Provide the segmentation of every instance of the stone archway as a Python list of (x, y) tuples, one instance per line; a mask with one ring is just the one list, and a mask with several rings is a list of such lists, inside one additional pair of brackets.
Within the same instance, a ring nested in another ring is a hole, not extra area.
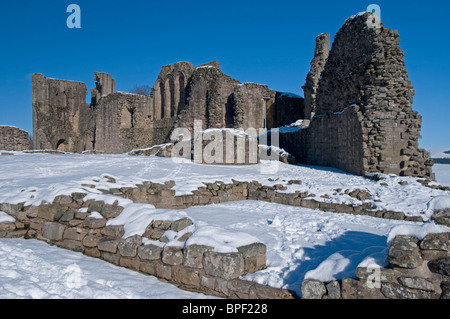
[(58, 140), (58, 141), (56, 145), (56, 149), (57, 151), (66, 152), (68, 147), (67, 148), (68, 144), (67, 141), (65, 139), (62, 139)]

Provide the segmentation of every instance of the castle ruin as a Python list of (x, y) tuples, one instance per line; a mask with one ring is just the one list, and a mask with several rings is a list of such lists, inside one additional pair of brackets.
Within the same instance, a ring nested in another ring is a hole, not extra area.
[(163, 66), (149, 96), (119, 92), (115, 91), (115, 81), (110, 74), (95, 72), (96, 87), (91, 90), (91, 104), (86, 103), (87, 88), (84, 83), (46, 78), (43, 74), (34, 74), (32, 80), (33, 108), (33, 139), (35, 149), (48, 149), (75, 152), (91, 151), (109, 153), (123, 153), (169, 142), (174, 128), (194, 129), (194, 120), (201, 120), (204, 128), (231, 128), (245, 130), (249, 128), (266, 128), (270, 130), (289, 125), (299, 120), (310, 120), (310, 125), (280, 133), (280, 146), (295, 157), (298, 163), (335, 167), (356, 174), (365, 176), (371, 173), (381, 173), (433, 178), (432, 163), (426, 152), (418, 147), (422, 117), (412, 109), (414, 90), (408, 77), (398, 32), (385, 27), (372, 13), (363, 13), (348, 19), (337, 34), (331, 47), (329, 34), (321, 34), (316, 40), (317, 46), (304, 87), (305, 98), (272, 90), (265, 85), (239, 82), (223, 73), (217, 61), (194, 67), (190, 62), (181, 62)]
[(33, 97), (33, 134), (35, 147), (39, 149), (54, 149), (70, 152), (94, 151), (108, 153), (124, 153), (136, 149), (149, 147), (170, 141), (171, 132), (178, 127), (194, 129), (194, 120), (202, 120), (203, 129), (214, 128), (233, 128), (245, 130), (249, 128), (274, 128), (292, 123), (290, 119), (304, 117), (303, 99), (271, 90), (267, 86), (250, 83), (242, 83), (228, 76), (221, 71), (217, 61), (195, 67), (189, 62), (181, 62), (170, 65), (163, 66), (149, 96), (119, 92), (115, 92), (115, 82), (109, 74), (95, 72), (96, 88), (91, 90), (91, 104), (86, 104), (87, 89), (84, 83), (61, 80), (49, 79), (41, 74), (34, 74), (32, 79)]

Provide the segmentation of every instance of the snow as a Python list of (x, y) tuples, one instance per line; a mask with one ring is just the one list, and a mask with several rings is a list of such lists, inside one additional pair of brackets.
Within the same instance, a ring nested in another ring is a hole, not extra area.
[(212, 297), (201, 294), (183, 291), (170, 284), (164, 283), (151, 276), (147, 276), (131, 270), (108, 263), (99, 259), (88, 257), (82, 254), (52, 246), (37, 240), (11, 239), (0, 239), (0, 299), (151, 299), (203, 299)]
[(101, 219), (104, 217), (98, 212), (96, 211), (93, 212), (91, 212), (88, 217), (88, 218)]
[[(106, 195), (102, 191), (113, 188), (132, 187), (144, 181), (160, 183), (170, 180), (176, 181), (173, 188), (177, 195), (187, 194), (208, 182), (257, 181), (265, 185), (283, 184), (287, 193), (298, 191), (313, 193), (315, 200), (359, 205), (364, 202), (346, 195), (345, 190), (363, 189), (371, 193), (372, 199), (364, 200), (379, 209), (401, 211), (410, 216), (421, 216), (427, 220), (432, 209), (450, 207), (450, 192), (423, 187), (415, 178), (381, 175), (378, 181), (357, 176), (331, 168), (279, 163), (278, 170), (272, 174), (263, 174), (261, 168), (268, 163), (248, 166), (226, 166), (204, 165), (156, 157), (138, 157), (125, 155), (35, 154), (16, 152), (14, 156), (0, 156), (0, 202), (38, 205), (44, 200), (51, 203), (56, 195), (78, 192), (88, 193), (87, 197), (125, 207), (120, 215), (108, 221), (108, 225), (124, 225), (124, 238), (145, 233), (145, 228), (154, 220), (176, 220), (187, 217), (195, 223), (180, 232), (166, 231), (167, 244), (145, 239), (143, 243), (153, 243), (161, 246), (201, 244), (211, 246), (218, 252), (234, 252), (237, 247), (260, 241), (267, 246), (267, 268), (242, 278), (275, 287), (292, 289), (301, 295), (301, 283), (306, 278), (314, 278), (326, 281), (354, 276), (358, 265), (385, 265), (389, 242), (397, 234), (409, 234), (422, 238), (427, 234), (450, 230), (431, 221), (420, 223), (375, 218), (367, 216), (333, 213), (258, 201), (244, 201), (193, 207), (182, 210), (158, 209), (149, 204), (141, 204), (113, 195)], [(203, 295), (185, 293), (149, 277), (76, 253), (49, 246), (44, 243), (32, 240), (0, 239), (0, 298), (197, 298)], [(66, 289), (68, 275), (81, 274), (79, 289)], [(441, 165), (436, 171), (438, 181), (450, 172), (450, 165)], [(176, 240), (187, 232), (193, 233), (186, 243)], [(14, 221), (0, 212), (0, 220)], [(301, 184), (288, 184), (291, 179), (302, 180)], [(92, 212), (90, 217), (99, 217), (98, 212)]]
[(125, 208), (119, 216), (108, 221), (106, 226), (110, 226), (124, 225), (124, 232), (123, 239), (135, 235), (143, 235), (147, 226), (154, 220), (159, 220), (174, 221), (188, 216), (183, 211), (155, 209), (153, 205), (147, 204), (137, 204), (133, 203), (125, 206)]
[(7, 222), (15, 222), (15, 219), (11, 216), (2, 211), (0, 211), (0, 223)]
[(227, 253), (238, 252), (237, 248), (243, 246), (249, 245), (255, 243), (260, 242), (259, 239), (246, 233), (242, 232), (225, 230), (221, 227), (204, 225), (202, 222), (202, 226), (197, 228), (186, 242), (186, 246), (192, 245), (194, 244), (199, 245), (203, 245), (213, 247), (215, 252), (223, 253)]
[(428, 234), (447, 232), (449, 231), (449, 228), (444, 226), (433, 224), (435, 223), (424, 223), (426, 224), (406, 225), (402, 225), (398, 226), (391, 230), (388, 237), (387, 241), (390, 242), (398, 235), (406, 235), (415, 237), (421, 240)]
[(408, 229), (411, 233), (423, 235), (428, 232), (437, 232), (450, 231), (450, 228), (436, 225), (432, 222), (423, 224), (411, 222), (382, 219), (361, 215), (339, 214), (258, 201), (240, 201), (200, 207), (191, 207), (185, 210), (189, 217), (214, 227), (218, 227), (222, 229), (242, 232), (257, 238), (267, 246), (267, 269), (251, 274), (247, 274), (242, 278), (275, 287), (294, 290), (297, 294), (301, 294), (301, 284), (305, 278), (312, 278), (327, 281), (356, 276), (356, 268), (360, 265), (386, 265), (386, 261), (388, 249), (388, 239), (396, 232), (402, 233)]
[(0, 125), (0, 127), (2, 127), (13, 128), (23, 130), (19, 128), (20, 127), (9, 125)]
[(433, 171), (436, 175), (436, 179), (438, 183), (439, 184), (450, 187), (450, 165), (446, 164), (435, 164), (433, 167)]
[(197, 66), (196, 69), (207, 68), (217, 68), (215, 66), (209, 65), (205, 65), (203, 66)]
[(450, 148), (430, 148), (426, 150), (429, 152), (431, 158), (450, 158)]
[[(51, 203), (57, 195), (69, 195), (74, 192), (88, 192), (88, 198), (99, 198), (112, 204), (117, 199), (121, 205), (130, 204), (129, 200), (103, 194), (106, 189), (126, 187), (133, 187), (146, 181), (161, 183), (171, 180), (176, 181), (173, 189), (177, 195), (191, 194), (197, 188), (216, 181), (231, 183), (235, 180), (240, 181), (256, 181), (269, 186), (280, 184), (286, 187), (285, 193), (306, 192), (314, 195), (315, 200), (334, 203), (360, 205), (364, 202), (369, 202), (378, 210), (384, 209), (403, 212), (408, 216), (422, 216), (428, 208), (428, 204), (432, 198), (442, 195), (449, 195), (449, 192), (424, 187), (415, 178), (390, 175), (380, 175), (381, 179), (377, 181), (350, 174), (333, 168), (298, 165), (290, 165), (278, 162), (274, 170), (269, 173), (264, 169), (272, 163), (264, 161), (256, 165), (231, 166), (206, 165), (160, 157), (135, 157), (124, 154), (116, 155), (58, 154), (34, 154), (18, 153), (13, 156), (0, 156), (0, 202), (15, 204), (23, 202), (27, 205), (39, 205), (43, 200)], [(345, 194), (345, 190), (351, 191), (361, 189), (370, 192), (372, 199), (362, 201)], [(442, 175), (448, 174), (450, 170), (444, 168), (437, 172), (437, 180)], [(301, 185), (287, 183), (294, 178), (302, 181)], [(405, 181), (408, 185), (399, 185)], [(114, 177), (114, 182), (108, 177)]]

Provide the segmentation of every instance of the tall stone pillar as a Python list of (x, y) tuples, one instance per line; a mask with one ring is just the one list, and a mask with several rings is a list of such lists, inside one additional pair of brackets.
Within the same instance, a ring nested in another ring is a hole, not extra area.
[(317, 90), (319, 83), (320, 78), (330, 51), (330, 34), (324, 33), (319, 35), (316, 39), (316, 44), (313, 61), (311, 61), (311, 68), (307, 76), (305, 85), (302, 87), (304, 91), (305, 103), (305, 113), (306, 119), (310, 119), (314, 116), (316, 107), (316, 96)]

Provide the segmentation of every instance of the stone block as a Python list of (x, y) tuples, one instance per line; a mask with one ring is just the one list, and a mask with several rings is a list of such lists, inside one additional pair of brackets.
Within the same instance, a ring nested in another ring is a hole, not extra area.
[(228, 280), (237, 278), (243, 274), (244, 268), (244, 263), (243, 256), (239, 253), (226, 253), (206, 252), (204, 255), (203, 264), (206, 274)]
[(172, 267), (169, 265), (158, 262), (155, 267), (156, 275), (157, 277), (162, 278), (167, 280), (171, 280), (172, 278)]
[(140, 270), (140, 260), (137, 258), (120, 257), (119, 262), (119, 266), (124, 267), (138, 271)]
[(302, 297), (304, 299), (321, 299), (325, 295), (327, 291), (325, 286), (323, 282), (317, 280), (307, 279), (305, 280), (304, 280), (301, 287)]
[(327, 284), (326, 283), (327, 296), (332, 299), (340, 299), (341, 297), (341, 291), (340, 284), (338, 281), (334, 280), (335, 281), (332, 281)]
[(101, 233), (107, 237), (114, 238), (121, 238), (124, 234), (124, 226), (122, 225), (107, 225), (103, 230), (102, 228)]
[(54, 198), (53, 203), (55, 203), (61, 205), (67, 205), (71, 204), (73, 200), (71, 196), (65, 195), (59, 195)]
[(86, 229), (75, 227), (69, 227), (65, 230), (64, 235), (64, 239), (67, 239), (80, 241), (85, 237), (88, 232)]
[(100, 213), (105, 205), (104, 201), (94, 201), (90, 203), (87, 210), (89, 213), (94, 212), (98, 212)]
[(205, 287), (209, 289), (214, 290), (216, 285), (216, 279), (214, 277), (202, 276), (201, 277), (201, 283), (200, 281), (201, 286)]
[(171, 265), (181, 265), (183, 262), (183, 255), (182, 248), (177, 246), (167, 246), (163, 249), (162, 256), (162, 261), (164, 264)]
[(162, 254), (163, 248), (155, 245), (149, 244), (145, 244), (147, 245), (142, 245), (138, 247), (138, 255), (141, 259), (142, 260), (160, 260)]
[(381, 289), (383, 295), (390, 299), (409, 299), (407, 300), (416, 299), (433, 299), (440, 296), (433, 292), (415, 289), (408, 288), (396, 283), (383, 283)]
[(442, 209), (444, 210), (439, 210), (435, 211), (431, 217), (432, 220), (439, 224), (441, 224), (450, 227), (450, 209)]
[(120, 215), (124, 208), (120, 206), (114, 205), (105, 204), (103, 208), (100, 212), (101, 215), (107, 219), (115, 218), (116, 217)]
[(98, 243), (102, 238), (101, 235), (97, 234), (88, 234), (82, 239), (82, 243), (85, 247), (90, 248), (92, 248), (97, 247)]
[(205, 253), (209, 251), (213, 251), (213, 247), (206, 246), (202, 245), (197, 245), (193, 244), (195, 245), (190, 245), (185, 247), (183, 257), (184, 255), (183, 264), (184, 266), (194, 268), (203, 268), (203, 257)]
[(417, 289), (427, 291), (434, 291), (435, 289), (433, 282), (430, 281), (424, 278), (416, 277), (411, 277), (401, 276), (398, 278), (398, 282), (402, 285), (408, 288), (415, 289)]
[(139, 271), (140, 271), (146, 274), (155, 276), (156, 274), (156, 261), (142, 261), (141, 259), (140, 266)]
[(175, 221), (171, 223), (170, 229), (174, 231), (178, 232), (193, 224), (192, 220), (190, 218), (186, 217)]
[(433, 250), (450, 251), (450, 236), (449, 238), (450, 233), (440, 233), (436, 234), (429, 234), (425, 236), (425, 237), (420, 244), (420, 248), (424, 250)]
[(39, 206), (37, 217), (40, 218), (44, 219), (48, 221), (54, 221), (57, 214), (61, 217), (64, 212), (58, 205), (53, 205), (47, 204), (49, 205), (43, 205)]
[(97, 247), (100, 251), (105, 252), (111, 253), (115, 254), (117, 250), (118, 245), (120, 241), (120, 239), (102, 239), (98, 241)]
[(428, 268), (434, 273), (440, 274), (446, 276), (450, 276), (450, 257), (443, 257), (435, 260), (430, 261), (428, 264)]
[(181, 266), (176, 266), (178, 267), (173, 267), (173, 279), (175, 282), (179, 282), (185, 285), (194, 286), (199, 286), (200, 284), (201, 279), (200, 278), (200, 274), (199, 270), (189, 268)]
[(63, 241), (58, 244), (58, 246), (63, 248), (77, 252), (81, 252), (83, 251), (83, 247), (80, 241), (76, 240), (68, 239), (64, 239)]
[(137, 255), (137, 251), (138, 247), (142, 244), (141, 237), (142, 236), (136, 235), (123, 239), (121, 239), (118, 245), (118, 249), (121, 256), (126, 257), (134, 257)]
[(107, 251), (102, 251), (101, 254), (101, 258), (108, 262), (113, 263), (111, 264), (119, 265), (120, 263), (120, 256), (114, 253), (106, 252)]
[(242, 254), (244, 261), (244, 273), (252, 273), (265, 268), (266, 266), (266, 246), (261, 243), (254, 243), (249, 245), (238, 247), (238, 251)]
[(47, 222), (44, 224), (43, 231), (43, 237), (48, 238), (46, 239), (58, 241), (63, 239), (63, 235), (66, 228), (65, 226), (59, 223), (53, 222)]
[(396, 265), (403, 268), (416, 268), (422, 265), (423, 259), (420, 253), (420, 250), (417, 244), (418, 242), (417, 238), (410, 236), (405, 236), (401, 235), (394, 238), (391, 244), (388, 254), (388, 261), (392, 264)]
[(83, 226), (87, 228), (94, 229), (104, 228), (106, 225), (107, 220), (104, 218), (93, 218), (89, 217), (85, 219), (83, 223)]
[(172, 221), (158, 220), (156, 220), (152, 222), (150, 227), (155, 229), (168, 230), (171, 228)]
[(101, 258), (101, 252), (96, 248), (86, 248), (85, 246), (83, 253), (86, 255), (90, 257), (97, 258)]
[(64, 213), (60, 219), (61, 222), (68, 222), (74, 218), (75, 214), (76, 213), (72, 210), (68, 210), (68, 211)]

